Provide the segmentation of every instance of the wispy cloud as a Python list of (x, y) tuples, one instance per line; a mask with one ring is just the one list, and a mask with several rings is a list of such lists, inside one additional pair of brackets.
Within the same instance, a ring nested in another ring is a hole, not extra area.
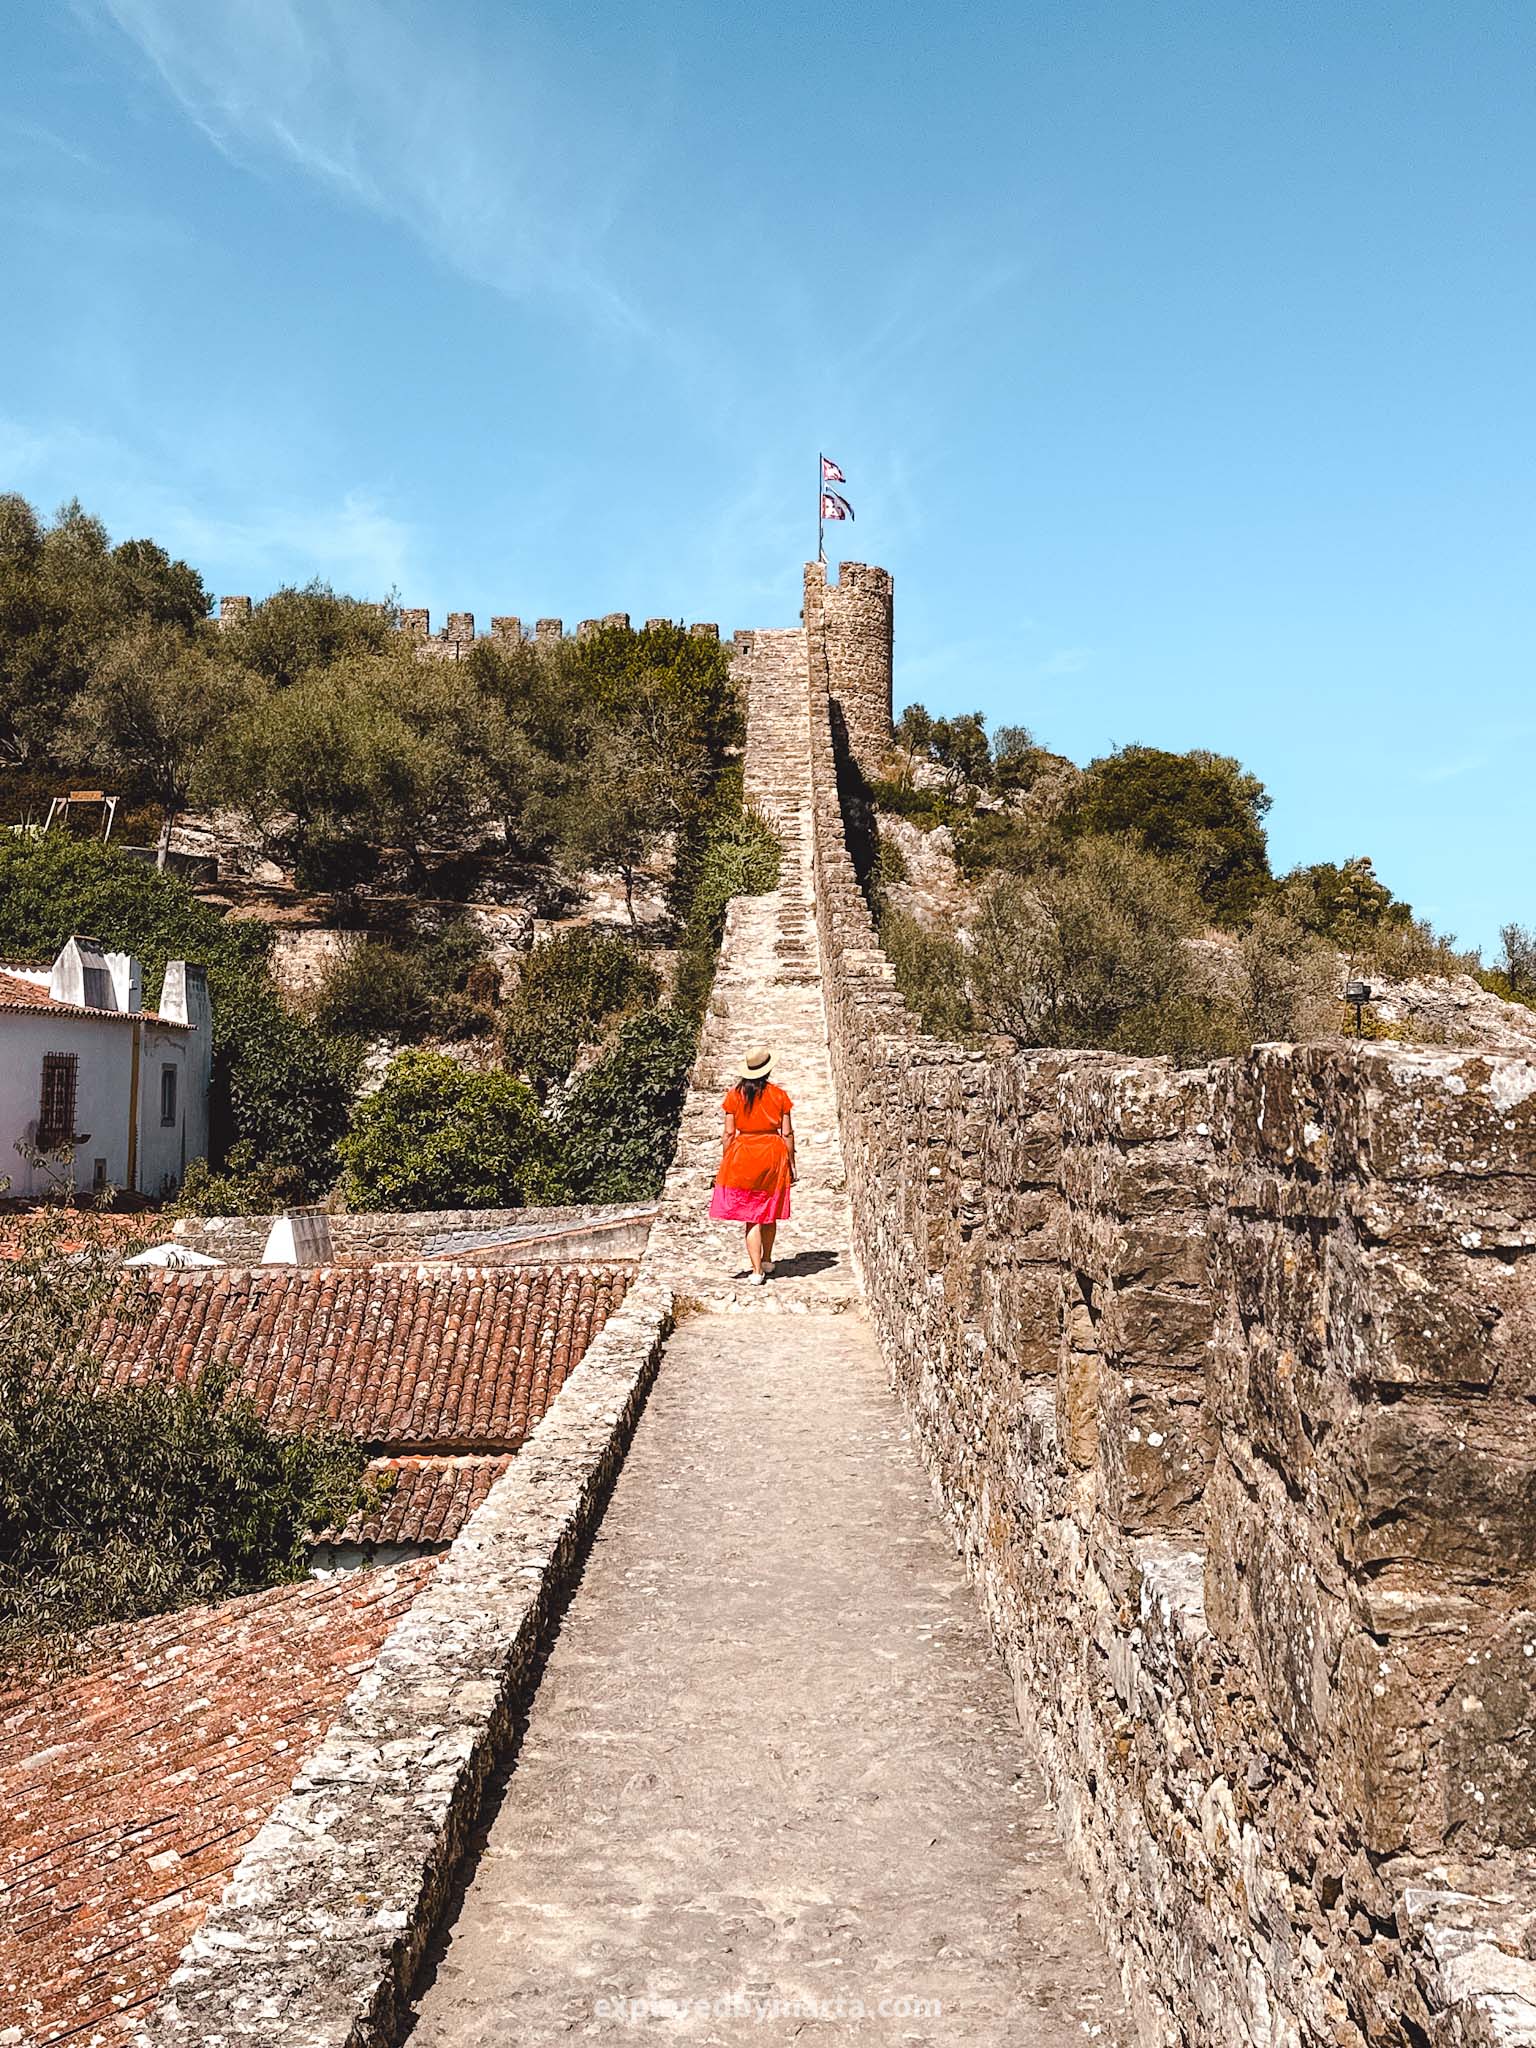
[(637, 142), (612, 112), (601, 122), (532, 59), (514, 68), (503, 52), (481, 52), (449, 12), (421, 11), (413, 19), (378, 0), (88, 0), (137, 47), (184, 113), (225, 157), (255, 172), (295, 169), (350, 202), (399, 225), (457, 272), (509, 296), (559, 298), (615, 332), (643, 336), (651, 329), (647, 316), (615, 282), (606, 247), (627, 190), (625, 167)]
[[(241, 517), (225, 517), (211, 507), (230, 500), (227, 478), (187, 476), (185, 464), (170, 458), (162, 464), (151, 451), (72, 426), (40, 427), (0, 416), (0, 475), (6, 486), (36, 497), (58, 477), (90, 477), (90, 510), (102, 517), (115, 539), (146, 533), (225, 586), (260, 595), (279, 582), (318, 575), (360, 595), (381, 596), (396, 588), (409, 591), (418, 538), (410, 525), (366, 492), (346, 488), (332, 501), (276, 497), (253, 501), (243, 494)], [(174, 488), (164, 481), (167, 472), (177, 476)]]
[(1484, 768), (1487, 761), (1486, 755), (1478, 753), (1443, 762), (1416, 766), (1410, 770), (1411, 779), (1422, 785), (1431, 786), (1447, 783)]
[(1087, 668), (1092, 660), (1094, 651), (1090, 648), (1077, 646), (1056, 650), (1037, 665), (1036, 674), (1042, 678), (1046, 678), (1075, 675)]
[(85, 169), (96, 171), (99, 167), (93, 157), (42, 124), (12, 116), (2, 116), (0, 120), (0, 150), (7, 160), (17, 161), (40, 153), (66, 159)]

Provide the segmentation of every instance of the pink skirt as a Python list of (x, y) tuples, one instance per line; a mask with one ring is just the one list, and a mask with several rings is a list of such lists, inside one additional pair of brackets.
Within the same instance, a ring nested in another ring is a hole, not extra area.
[(710, 1219), (751, 1225), (776, 1222), (790, 1216), (790, 1190), (787, 1184), (780, 1189), (767, 1192), (757, 1192), (725, 1187), (717, 1184), (714, 1188), (709, 1211)]

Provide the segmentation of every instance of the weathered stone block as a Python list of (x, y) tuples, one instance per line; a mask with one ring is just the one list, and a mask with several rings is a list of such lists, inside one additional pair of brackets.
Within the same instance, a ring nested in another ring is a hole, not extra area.
[[(1368, 1565), (1407, 1560), (1493, 1576), (1536, 1568), (1536, 1457), (1532, 1457), (1530, 1413), (1524, 1405), (1447, 1403), (1411, 1396), (1363, 1412), (1356, 1449), (1347, 1446), (1345, 1458), (1330, 1459), (1336, 1476), (1330, 1504), (1340, 1523), (1341, 1550), (1350, 1563)], [(1358, 1509), (1347, 1490), (1352, 1473), (1358, 1473)]]
[(1199, 1384), (1180, 1374), (1128, 1367), (1118, 1360), (1104, 1365), (1098, 1375), (1098, 1457), (1107, 1507), (1121, 1529), (1131, 1533), (1187, 1527), (1196, 1513), (1210, 1466), (1210, 1449)]

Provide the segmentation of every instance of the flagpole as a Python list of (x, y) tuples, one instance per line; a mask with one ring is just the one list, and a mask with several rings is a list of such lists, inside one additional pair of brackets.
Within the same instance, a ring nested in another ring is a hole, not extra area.
[(824, 538), (824, 455), (818, 453), (818, 486), (817, 490), (818, 508), (818, 550), (817, 559), (819, 563), (825, 561)]

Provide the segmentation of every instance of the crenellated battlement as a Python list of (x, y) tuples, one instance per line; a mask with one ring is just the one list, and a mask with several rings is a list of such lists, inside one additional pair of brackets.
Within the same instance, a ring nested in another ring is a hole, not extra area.
[[(482, 639), (495, 647), (527, 645), (543, 648), (561, 644), (566, 638), (584, 639), (605, 628), (631, 629), (631, 615), (617, 612), (581, 621), (569, 636), (560, 617), (542, 617), (528, 627), (517, 615), (493, 615), (488, 635), (477, 634), (474, 613), (450, 612), (440, 633), (432, 632), (429, 609), (410, 607), (399, 611), (399, 633), (415, 646), (421, 659), (462, 660)], [(218, 625), (226, 629), (247, 623), (253, 615), (253, 600), (247, 595), (226, 595), (219, 599)], [(644, 623), (644, 631), (655, 631), (681, 624), (691, 636), (719, 641), (720, 629), (716, 622), (686, 622), (651, 616)], [(743, 629), (735, 633), (731, 644), (739, 648), (751, 641), (751, 631)]]

